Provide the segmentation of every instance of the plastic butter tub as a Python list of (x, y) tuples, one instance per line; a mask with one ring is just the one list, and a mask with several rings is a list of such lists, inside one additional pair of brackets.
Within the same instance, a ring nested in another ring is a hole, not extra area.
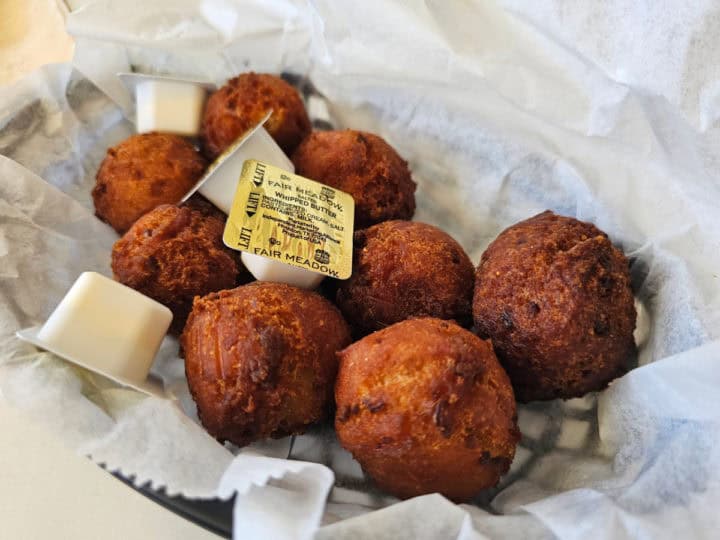
[(187, 136), (195, 136), (199, 133), (204, 102), (208, 91), (216, 88), (211, 83), (160, 76), (134, 73), (122, 73), (117, 75), (135, 96), (136, 114), (136, 129), (139, 134), (154, 131), (170, 133)]
[(224, 245), (242, 252), (241, 258), (250, 272), (260, 280), (279, 281), (305, 288), (315, 288), (325, 276), (346, 280), (352, 272), (352, 252), (354, 209), (354, 199), (348, 194), (259, 160), (245, 160), (223, 236)]
[(172, 313), (167, 307), (118, 282), (94, 272), (83, 272), (44, 324), (16, 332), (19, 338), (57, 355), (68, 361), (102, 375), (124, 386), (130, 387), (150, 395), (165, 396), (162, 385), (148, 376), (152, 363), (172, 320)]
[(250, 273), (257, 279), (261, 281), (268, 281), (286, 283), (300, 288), (309, 289), (313, 289), (317, 287), (326, 276), (320, 273), (300, 268), (280, 262), (274, 259), (246, 252), (241, 252), (241, 260)]
[[(226, 214), (230, 214), (244, 163), (252, 159), (272, 164), (290, 173), (295, 172), (293, 164), (263, 127), (271, 113), (268, 113), (259, 124), (242, 136), (213, 162), (204, 176), (182, 200), (185, 201), (196, 192), (200, 193)], [(243, 251), (241, 258), (248, 271), (258, 280), (280, 282), (308, 289), (316, 288), (325, 276), (321, 273), (287, 264), (274, 259)]]
[(270, 163), (290, 172), (295, 172), (293, 164), (263, 127), (271, 113), (268, 113), (259, 124), (247, 132), (236, 141), (212, 163), (204, 175), (193, 188), (183, 199), (184, 202), (197, 191), (225, 213), (229, 215), (244, 162), (250, 159), (256, 159)]

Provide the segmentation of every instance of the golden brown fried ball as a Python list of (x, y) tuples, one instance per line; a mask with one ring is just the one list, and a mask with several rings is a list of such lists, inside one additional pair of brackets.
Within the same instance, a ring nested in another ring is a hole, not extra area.
[(149, 211), (162, 204), (176, 204), (195, 184), (205, 171), (207, 164), (205, 160), (188, 141), (176, 135), (160, 133), (147, 133), (132, 136), (109, 150), (99, 169), (92, 194), (97, 216), (108, 223), (120, 234), (124, 233), (136, 220)]
[(355, 199), (355, 228), (360, 229), (384, 221), (396, 219), (410, 220), (415, 212), (415, 193), (416, 185), (412, 178), (407, 164), (389, 144), (374, 134), (350, 130), (338, 131), (315, 131), (303, 141), (292, 157), (296, 173), (348, 193)]
[(189, 387), (197, 406), (200, 419), (210, 434), (222, 441), (229, 441), (240, 446), (268, 437), (278, 437), (301, 432), (309, 425), (323, 418), (331, 399), (338, 361), (335, 353), (350, 342), (349, 329), (339, 312), (333, 305), (316, 293), (278, 283), (255, 282), (248, 285), (195, 299), (193, 309), (181, 338)]
[(520, 435), (517, 426), (515, 401), (509, 379), (499, 364), (490, 344), (449, 321), (426, 318), (404, 321), (365, 337), (340, 353), (340, 366), (335, 392), (337, 408), (335, 426), (340, 441), (382, 489), (402, 498), (437, 492), (457, 502), (468, 500), (484, 489), (495, 485), (511, 464)]
[(279, 77), (269, 74), (251, 73), (242, 74), (228, 81), (225, 85), (210, 96), (205, 108), (202, 124), (202, 137), (205, 154), (213, 160), (233, 143), (237, 138), (253, 127), (272, 109), (272, 114), (264, 127), (286, 154), (291, 154), (303, 138), (311, 132), (311, 124), (300, 95), (292, 86)]
[(137, 221), (123, 237), (115, 243), (112, 253), (112, 269), (116, 280), (166, 305), (173, 313), (171, 332), (180, 334), (191, 309), (194, 296), (231, 288), (252, 279), (240, 261), (239, 253), (225, 247), (222, 241), (225, 217), (208, 203), (195, 201), (183, 206), (163, 205), (151, 211)]
[(354, 265), (352, 277), (338, 284), (336, 302), (350, 324), (361, 333), (367, 333), (412, 317), (425, 316), (456, 320), (462, 325), (470, 325), (472, 317), (471, 309), (474, 281), (474, 266), (460, 245), (450, 236), (436, 227), (424, 223), (404, 221), (387, 221), (357, 232), (354, 237)]
[(606, 235), (593, 225), (547, 211), (504, 230), (484, 253), (477, 269), (473, 311), (475, 324), (480, 335), (491, 338), (497, 354), (511, 379), (519, 402), (576, 397), (604, 388), (610, 381), (624, 373), (627, 363), (637, 351), (633, 337), (636, 316), (627, 260), (621, 251), (614, 247)]

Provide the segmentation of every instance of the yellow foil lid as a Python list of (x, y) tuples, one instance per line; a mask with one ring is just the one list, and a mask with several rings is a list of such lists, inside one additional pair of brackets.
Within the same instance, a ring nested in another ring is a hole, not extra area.
[(244, 164), (222, 240), (228, 247), (339, 279), (348, 279), (352, 272), (352, 249), (354, 210), (354, 201), (351, 195), (320, 183), (297, 175), (258, 160), (246, 160)]

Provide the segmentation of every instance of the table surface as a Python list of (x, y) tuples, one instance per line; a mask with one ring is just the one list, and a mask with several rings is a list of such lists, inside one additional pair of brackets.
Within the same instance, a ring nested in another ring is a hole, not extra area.
[(0, 520), (3, 538), (23, 540), (38, 539), (102, 539), (207, 540), (220, 538), (165, 509), (124, 484), (87, 459), (77, 456), (49, 434), (27, 420), (22, 413), (0, 403), (0, 424), (2, 431), (0, 442)]
[[(87, 459), (77, 456), (47, 432), (32, 424), (22, 413), (3, 404), (0, 396), (0, 516), (2, 538), (26, 539), (114, 539), (151, 538), (155, 540), (207, 540), (219, 537), (165, 509), (122, 483)], [(64, 3), (60, 0), (0, 0), (0, 85), (8, 84), (46, 63), (69, 61), (73, 52), (72, 39), (64, 31), (63, 13), (67, 6), (78, 7), (83, 0)]]

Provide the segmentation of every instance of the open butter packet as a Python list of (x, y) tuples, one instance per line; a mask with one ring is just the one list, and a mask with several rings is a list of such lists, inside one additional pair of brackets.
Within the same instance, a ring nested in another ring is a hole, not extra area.
[(222, 240), (228, 247), (242, 251), (242, 260), (250, 272), (259, 280), (287, 282), (305, 288), (314, 288), (326, 276), (342, 279), (350, 278), (352, 270), (352, 252), (354, 201), (349, 194), (257, 160), (247, 160), (244, 164)]

